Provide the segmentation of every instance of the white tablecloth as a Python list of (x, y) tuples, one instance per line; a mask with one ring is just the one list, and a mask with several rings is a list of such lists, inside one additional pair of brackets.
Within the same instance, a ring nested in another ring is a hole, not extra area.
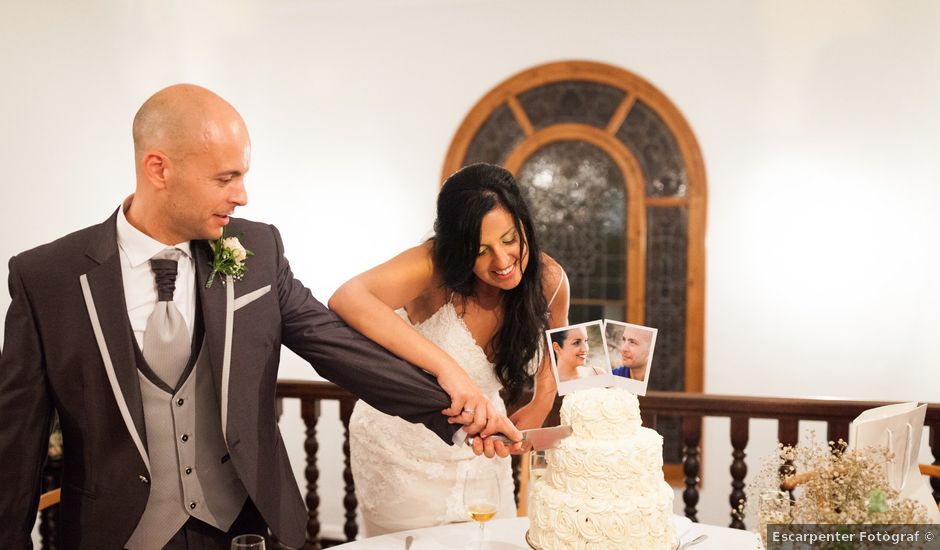
[[(405, 548), (405, 540), (408, 535), (415, 537), (410, 550), (466, 549), (476, 538), (479, 527), (476, 523), (468, 522), (405, 531), (361, 540), (334, 547), (345, 550), (401, 550)], [(755, 550), (761, 547), (758, 535), (752, 532), (688, 522), (684, 517), (676, 516), (677, 527), (682, 541), (687, 541), (703, 533), (708, 535), (707, 539), (691, 547), (690, 550)], [(486, 524), (486, 550), (531, 550), (523, 538), (529, 526), (529, 519), (523, 518), (494, 520)]]

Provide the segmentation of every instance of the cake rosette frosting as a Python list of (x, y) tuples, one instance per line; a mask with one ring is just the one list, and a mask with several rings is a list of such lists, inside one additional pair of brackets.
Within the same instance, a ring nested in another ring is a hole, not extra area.
[(672, 517), (673, 490), (665, 483), (662, 472), (662, 437), (654, 431), (641, 426), (637, 397), (622, 389), (599, 388), (578, 391), (565, 397), (561, 411), (561, 423), (572, 426), (572, 435), (561, 441), (557, 447), (546, 451), (547, 469), (543, 477), (532, 484), (529, 501), (530, 543), (542, 550), (581, 549), (620, 549), (667, 550), (673, 548), (676, 540)]

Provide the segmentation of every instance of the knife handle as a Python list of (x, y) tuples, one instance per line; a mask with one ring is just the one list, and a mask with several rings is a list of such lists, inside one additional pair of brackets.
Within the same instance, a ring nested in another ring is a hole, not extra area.
[[(494, 434), (488, 437), (490, 439), (503, 442), (507, 446), (514, 444), (514, 442), (507, 437), (503, 435), (499, 434)], [(470, 436), (465, 439), (466, 446), (472, 446), (477, 436)]]

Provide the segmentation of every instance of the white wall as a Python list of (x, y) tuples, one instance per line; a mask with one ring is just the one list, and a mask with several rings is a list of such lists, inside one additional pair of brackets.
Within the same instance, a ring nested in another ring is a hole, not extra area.
[[(0, 255), (4, 258), (105, 218), (134, 187), (129, 122), (140, 103), (158, 88), (179, 81), (199, 83), (224, 95), (242, 112), (252, 132), (254, 153), (246, 216), (278, 223), (296, 273), (323, 300), (346, 278), (415, 242), (430, 229), (439, 174), (451, 136), (474, 103), (501, 80), (535, 64), (562, 59), (586, 59), (615, 64), (643, 76), (665, 92), (684, 113), (701, 143), (709, 181), (706, 326), (706, 390), (714, 393), (940, 400), (940, 371), (934, 348), (940, 328), (940, 220), (928, 214), (940, 200), (935, 160), (940, 138), (940, 41), (936, 33), (940, 4), (930, 1), (645, 1), (303, 0), (271, 2), (0, 2), (0, 165), (4, 173), (0, 207)], [(707, 425), (703, 520), (726, 524), (730, 450), (722, 420)], [(322, 426), (322, 521), (331, 529), (341, 524), (340, 470), (337, 426)], [(286, 353), (282, 377), (314, 378), (312, 370)], [(300, 454), (301, 426), (285, 423), (295, 458)], [(770, 439), (757, 434), (748, 450), (751, 457), (767, 453)], [(10, 303), (4, 292), (0, 312)]]

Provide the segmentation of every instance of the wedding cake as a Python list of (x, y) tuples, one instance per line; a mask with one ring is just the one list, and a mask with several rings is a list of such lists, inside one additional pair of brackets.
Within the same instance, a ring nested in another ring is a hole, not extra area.
[(572, 427), (572, 436), (562, 440), (556, 448), (546, 451), (547, 468), (543, 476), (532, 484), (529, 502), (530, 527), (527, 538), (531, 545), (541, 550), (580, 549), (617, 549), (668, 550), (674, 548), (677, 541), (672, 516), (673, 489), (664, 481), (662, 470), (662, 437), (652, 429), (642, 428), (637, 397), (623, 389), (597, 388), (578, 391), (565, 397), (561, 410), (561, 423)]

